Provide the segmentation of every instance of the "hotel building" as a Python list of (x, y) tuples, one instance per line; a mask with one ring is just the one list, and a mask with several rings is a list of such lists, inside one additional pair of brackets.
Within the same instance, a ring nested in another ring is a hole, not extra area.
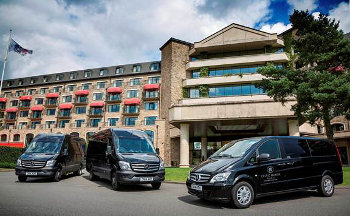
[[(6, 80), (0, 100), (0, 119), (2, 126), (0, 133), (2, 145), (26, 145), (37, 133), (71, 133), (86, 139), (91, 133), (111, 127), (135, 128), (146, 131), (153, 140), (167, 166), (176, 166), (185, 167), (199, 163), (225, 144), (237, 138), (271, 135), (307, 135), (324, 136), (318, 129), (305, 124), (300, 127), (290, 108), (296, 102), (291, 99), (283, 107), (280, 102), (275, 102), (254, 84), (263, 78), (256, 70), (271, 61), (277, 67), (281, 67), (288, 62), (288, 55), (284, 51), (284, 40), (276, 34), (271, 34), (236, 24), (232, 24), (198, 42), (191, 43), (171, 38), (161, 47), (161, 61), (141, 63), (75, 71)], [(346, 140), (341, 146), (345, 146), (342, 154), (349, 158), (350, 143)]]

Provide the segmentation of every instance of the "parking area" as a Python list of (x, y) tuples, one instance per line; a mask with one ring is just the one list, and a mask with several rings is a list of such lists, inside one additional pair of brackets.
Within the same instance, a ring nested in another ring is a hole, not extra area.
[(350, 188), (343, 187), (337, 188), (333, 197), (329, 198), (318, 197), (314, 192), (300, 192), (296, 193), (272, 196), (258, 199), (249, 209), (233, 209), (227, 204), (200, 200), (197, 198), (188, 194), (184, 184), (164, 183), (160, 190), (153, 190), (149, 185), (141, 186), (130, 186), (126, 187), (121, 191), (112, 191), (110, 184), (106, 181), (98, 181), (92, 182), (88, 180), (86, 170), (83, 176), (75, 177), (67, 177), (57, 183), (44, 179), (30, 179), (25, 183), (19, 183), (16, 176), (13, 171), (8, 172), (0, 172), (0, 215), (154, 215), (230, 215), (332, 215), (350, 215)]

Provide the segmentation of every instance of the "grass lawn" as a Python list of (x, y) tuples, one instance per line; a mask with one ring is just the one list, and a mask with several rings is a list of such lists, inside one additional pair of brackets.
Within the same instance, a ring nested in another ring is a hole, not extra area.
[[(167, 168), (165, 169), (166, 173), (165, 179), (166, 181), (170, 181), (185, 182), (186, 181), (190, 168)], [(350, 167), (343, 167), (343, 180), (344, 180), (342, 185), (345, 186), (350, 186)]]
[(165, 174), (166, 172), (165, 179), (167, 181), (172, 181), (181, 182), (185, 182), (187, 178), (188, 174), (190, 170), (190, 168), (165, 168)]

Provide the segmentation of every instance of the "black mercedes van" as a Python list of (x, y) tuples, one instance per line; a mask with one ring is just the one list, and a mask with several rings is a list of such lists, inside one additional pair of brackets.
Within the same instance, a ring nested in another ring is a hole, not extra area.
[(73, 173), (76, 175), (81, 175), (84, 167), (84, 153), (81, 147), (85, 146), (85, 140), (75, 136), (60, 134), (38, 134), (32, 141), (29, 146), (17, 161), (17, 163), (15, 171), (19, 181), (22, 182), (26, 181), (28, 177), (49, 177), (58, 182), (64, 174)]
[(321, 195), (328, 197), (332, 196), (334, 192), (334, 185), (343, 183), (342, 164), (338, 150), (334, 143), (328, 140), (316, 138), (274, 136), (266, 137), (250, 138), (238, 140), (228, 143), (199, 165), (191, 170), (186, 183), (189, 193), (204, 199), (213, 199), (225, 201), (231, 201), (233, 205), (239, 208), (246, 208), (250, 206), (255, 198), (261, 196), (285, 192), (289, 192), (300, 190), (317, 189)]
[(165, 177), (165, 171), (163, 162), (154, 148), (148, 136), (145, 132), (139, 130), (123, 129), (113, 129), (115, 128), (101, 131), (93, 135), (89, 140), (86, 159), (87, 170), (90, 174), (90, 180), (95, 180), (98, 178), (103, 178), (111, 181), (113, 190), (119, 190), (123, 184), (151, 184), (154, 189), (159, 189)]

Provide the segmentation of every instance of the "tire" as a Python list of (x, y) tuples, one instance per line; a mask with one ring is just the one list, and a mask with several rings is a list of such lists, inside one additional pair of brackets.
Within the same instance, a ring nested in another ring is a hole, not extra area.
[(247, 208), (253, 203), (254, 199), (254, 189), (248, 182), (242, 181), (240, 182), (239, 182), (233, 187), (232, 192), (232, 203), (234, 206), (235, 207), (240, 209)]
[(158, 190), (161, 186), (161, 182), (153, 182), (155, 183), (151, 183), (153, 189)]
[(93, 173), (92, 168), (89, 173), (89, 179), (90, 181), (94, 181), (98, 180), (98, 176), (97, 176)]
[(58, 167), (54, 175), (53, 180), (55, 182), (59, 182), (61, 180), (62, 174), (62, 168)]
[(18, 181), (21, 182), (25, 182), (27, 179), (27, 177), (25, 176), (18, 176)]
[(118, 181), (117, 175), (115, 171), (112, 173), (111, 181), (112, 179), (112, 189), (116, 191), (121, 189), (121, 185)]
[(321, 196), (327, 197), (331, 197), (333, 195), (334, 191), (334, 182), (331, 176), (327, 175), (326, 175), (322, 177), (318, 190), (318, 191)]
[(81, 164), (79, 168), (79, 169), (73, 173), (75, 176), (81, 176), (83, 173), (82, 169), (83, 171), (82, 166)]

